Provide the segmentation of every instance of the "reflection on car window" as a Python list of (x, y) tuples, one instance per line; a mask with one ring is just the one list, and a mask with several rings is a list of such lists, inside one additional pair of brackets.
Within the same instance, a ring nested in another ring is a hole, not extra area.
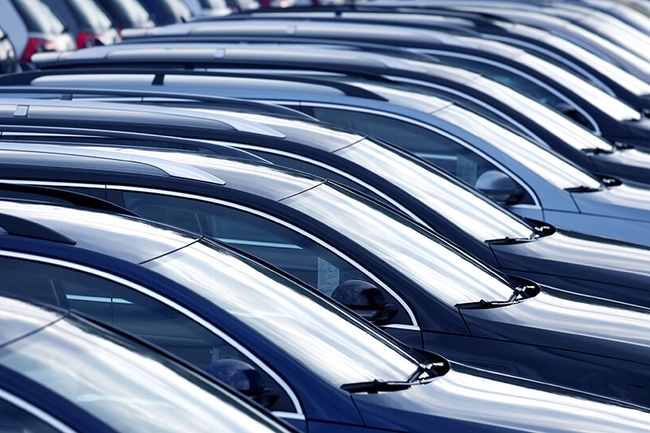
[[(83, 272), (47, 264), (17, 259), (2, 257), (0, 261), (0, 290), (60, 307), (71, 308), (94, 318), (126, 330), (131, 333), (157, 345), (204, 370), (211, 372), (221, 364), (220, 360), (227, 358), (243, 359), (250, 363), (243, 354), (219, 337), (176, 310), (160, 302), (129, 287)], [(273, 409), (292, 411), (287, 395), (282, 395), (277, 400)], [(267, 383), (271, 383), (271, 378), (263, 372), (259, 371)], [(279, 385), (272, 388), (280, 390)]]
[[(14, 432), (19, 433), (55, 433), (59, 431), (33, 415), (9, 402), (0, 398), (0, 432), (9, 433)], [(0, 397), (2, 393), (0, 390)]]
[(42, 33), (55, 34), (60, 34), (64, 32), (65, 28), (61, 22), (48, 6), (39, 0), (12, 0), (15, 6), (25, 23), (29, 31)]
[(165, 223), (197, 233), (208, 236), (251, 254), (287, 272), (328, 295), (343, 281), (354, 278), (365, 279), (363, 275), (349, 264), (306, 237), (276, 223), (256, 215), (221, 205), (176, 197), (149, 194), (126, 191), (124, 195), (124, 204), (126, 208), (145, 218)]

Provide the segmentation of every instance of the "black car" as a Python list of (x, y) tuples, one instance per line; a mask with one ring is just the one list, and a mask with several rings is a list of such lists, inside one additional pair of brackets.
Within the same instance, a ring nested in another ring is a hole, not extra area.
[[(1, 151), (2, 180), (72, 189), (106, 199), (143, 217), (184, 228), (224, 242), (270, 262), (358, 312), (404, 342), (422, 348), (433, 349), (455, 361), (490, 370), (581, 389), (648, 406), (649, 369), (648, 309), (571, 293), (499, 273), (428, 230), (384, 206), (332, 182), (265, 163), (224, 159), (195, 154), (127, 150), (106, 152), (63, 146), (24, 144), (21, 148), (30, 150)], [(191, 163), (195, 170), (179, 169), (180, 163)]]
[[(286, 73), (290, 69), (310, 73), (315, 70), (375, 77), (383, 80), (417, 85), (444, 98), (456, 102), (493, 120), (504, 124), (558, 151), (578, 165), (597, 175), (623, 178), (643, 182), (650, 182), (648, 168), (638, 166), (638, 159), (648, 159), (644, 152), (622, 145), (610, 143), (557, 112), (497, 82), (459, 68), (436, 63), (403, 49), (383, 49), (382, 53), (370, 52), (365, 48), (348, 45), (324, 46), (317, 44), (270, 44), (250, 42), (246, 44), (200, 42), (188, 43), (166, 41), (158, 43), (133, 43), (110, 47), (97, 47), (83, 55), (72, 53), (45, 53), (36, 57), (35, 62), (39, 68), (121, 69), (136, 66), (152, 70), (179, 69), (279, 69)], [(640, 145), (650, 129), (650, 121), (633, 122), (636, 129), (627, 140)], [(548, 144), (558, 140), (564, 142), (562, 146)], [(639, 141), (634, 141), (633, 136), (639, 137)]]
[[(0, 117), (6, 139), (11, 138), (10, 125), (23, 129), (38, 126), (76, 126), (81, 119), (87, 128), (103, 128), (176, 135), (206, 141), (197, 151), (210, 152), (213, 140), (254, 153), (268, 160), (339, 181), (371, 195), (434, 230), (484, 262), (501, 270), (569, 290), (650, 307), (647, 283), (650, 273), (646, 265), (650, 252), (648, 247), (562, 229), (537, 221), (527, 221), (513, 214), (463, 182), (403, 150), (352, 131), (300, 118), (240, 113), (238, 122), (224, 123), (238, 113), (224, 111), (208, 117), (208, 112), (121, 104), (110, 104), (91, 101), (23, 101), (18, 103), (6, 101), (5, 120)], [(164, 124), (151, 120), (157, 112), (158, 117), (170, 123)], [(622, 193), (632, 190), (624, 187)]]

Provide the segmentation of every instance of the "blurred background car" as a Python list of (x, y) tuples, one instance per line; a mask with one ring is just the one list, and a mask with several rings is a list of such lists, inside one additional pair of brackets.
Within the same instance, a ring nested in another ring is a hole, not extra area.
[(116, 27), (108, 16), (95, 0), (43, 0), (62, 21), (75, 40), (77, 49), (100, 45), (109, 45), (121, 40), (118, 31)]
[(188, 4), (181, 0), (140, 0), (145, 9), (150, 13), (153, 20), (157, 26), (163, 26), (175, 23), (180, 23), (190, 21), (194, 15)]
[(76, 49), (75, 41), (65, 26), (46, 4), (40, 0), (0, 0), (0, 26), (13, 45), (18, 59), (22, 62), (27, 63), (31, 61), (31, 56), (36, 53), (54, 51), (62, 52)]
[(97, 0), (98, 3), (106, 13), (116, 27), (121, 36), (123, 29), (145, 29), (154, 27), (155, 23), (149, 13), (138, 0)]

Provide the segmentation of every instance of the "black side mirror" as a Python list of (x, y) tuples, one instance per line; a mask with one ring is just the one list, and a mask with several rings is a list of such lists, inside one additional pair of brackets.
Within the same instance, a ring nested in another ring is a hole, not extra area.
[(500, 171), (496, 170), (489, 170), (482, 173), (475, 182), (475, 187), (493, 199), (503, 204), (517, 204), (524, 196), (524, 192), (520, 186), (508, 176)]
[(398, 310), (396, 306), (387, 302), (382, 292), (375, 286), (367, 281), (356, 279), (352, 279), (342, 282), (333, 292), (331, 297), (351, 309), (364, 318), (374, 323), (379, 325), (388, 323), (397, 313)]
[(268, 408), (273, 405), (278, 398), (278, 394), (271, 388), (265, 385), (262, 377), (255, 367), (242, 359), (228, 357), (215, 360), (205, 370), (216, 378), (264, 406)]

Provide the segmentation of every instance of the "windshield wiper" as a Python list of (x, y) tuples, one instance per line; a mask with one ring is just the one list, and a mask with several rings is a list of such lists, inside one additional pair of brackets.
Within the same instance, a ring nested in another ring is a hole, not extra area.
[(581, 149), (582, 152), (589, 154), (597, 154), (595, 155), (602, 154), (610, 154), (614, 153), (614, 150), (610, 150), (596, 147), (594, 148), (589, 148)]
[(480, 309), (497, 308), (514, 304), (526, 299), (531, 298), (540, 293), (541, 287), (535, 282), (520, 277), (510, 276), (508, 277), (521, 283), (513, 288), (513, 292), (507, 300), (503, 301), (491, 301), (481, 300), (477, 302), (470, 302), (456, 305), (457, 308), (464, 309)]
[(485, 241), (489, 244), (495, 244), (499, 245), (508, 244), (516, 244), (529, 242), (533, 241), (537, 239), (537, 235), (533, 233), (530, 237), (526, 238), (512, 238), (508, 236), (500, 239), (493, 239)]
[(584, 185), (580, 185), (580, 186), (565, 188), (565, 191), (571, 192), (582, 193), (591, 192), (595, 192), (600, 191), (600, 188), (591, 187)]
[(357, 393), (364, 392), (373, 393), (394, 391), (398, 391), (410, 388), (413, 383), (396, 381), (380, 381), (375, 379), (375, 380), (367, 382), (362, 382), (343, 384), (340, 388), (351, 393)]
[(412, 385), (425, 383), (440, 375), (444, 374), (448, 369), (448, 364), (442, 361), (423, 363), (419, 364), (415, 372), (405, 381), (381, 381), (376, 379), (372, 381), (344, 384), (340, 388), (351, 393), (358, 393), (362, 392), (373, 393), (398, 391), (410, 388)]

